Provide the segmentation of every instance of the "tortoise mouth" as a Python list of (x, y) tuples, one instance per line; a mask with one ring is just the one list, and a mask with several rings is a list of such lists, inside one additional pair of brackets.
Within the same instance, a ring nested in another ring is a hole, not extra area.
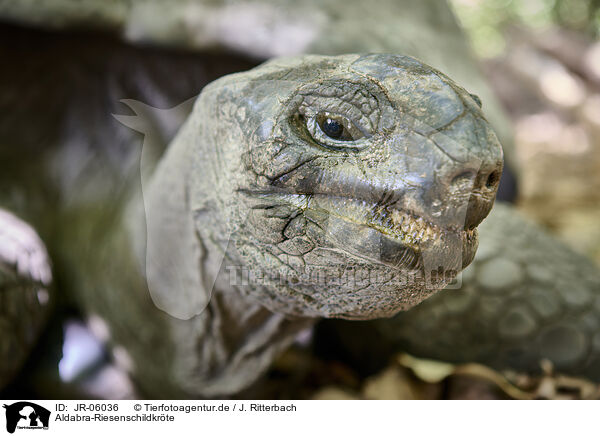
[[(239, 190), (244, 194), (273, 203), (288, 204), (302, 211), (308, 219), (318, 224), (324, 230), (327, 225), (347, 238), (347, 244), (338, 238), (338, 243), (344, 244), (340, 248), (356, 246), (354, 253), (362, 258), (361, 241), (364, 237), (359, 230), (365, 228), (380, 235), (379, 242), (379, 259), (370, 259), (387, 265), (415, 270), (422, 270), (424, 266), (423, 253), (429, 250), (448, 251), (451, 258), (462, 257), (458, 267), (463, 269), (470, 264), (474, 257), (478, 242), (477, 228), (466, 229), (462, 228), (443, 228), (410, 211), (350, 197), (346, 197), (329, 194), (272, 192)], [(334, 218), (338, 224), (329, 226), (321, 217)], [(342, 232), (338, 229), (340, 221), (344, 222)], [(359, 242), (353, 244), (353, 239)]]

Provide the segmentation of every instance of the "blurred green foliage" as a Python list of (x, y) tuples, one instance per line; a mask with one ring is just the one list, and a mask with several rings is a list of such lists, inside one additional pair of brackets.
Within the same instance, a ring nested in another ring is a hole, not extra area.
[(590, 38), (598, 38), (600, 34), (600, 0), (450, 0), (461, 23), (470, 36), (474, 47), (478, 55), (488, 58), (499, 55), (504, 51), (506, 43), (505, 37), (511, 25), (521, 25), (536, 31), (556, 27), (566, 28), (587, 34)]

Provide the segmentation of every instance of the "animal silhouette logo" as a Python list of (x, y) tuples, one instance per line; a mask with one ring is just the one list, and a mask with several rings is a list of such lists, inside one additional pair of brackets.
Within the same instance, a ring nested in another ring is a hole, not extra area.
[(9, 433), (14, 433), (17, 428), (22, 429), (48, 429), (50, 416), (51, 412), (45, 408), (34, 403), (23, 401), (8, 405), (4, 405), (6, 417), (6, 428)]

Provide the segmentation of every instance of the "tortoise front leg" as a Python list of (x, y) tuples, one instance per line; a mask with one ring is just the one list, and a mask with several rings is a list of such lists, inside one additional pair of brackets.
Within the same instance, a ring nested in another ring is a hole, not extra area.
[(0, 209), (0, 389), (8, 383), (26, 359), (36, 341), (48, 315), (52, 294), (51, 284), (52, 278), (49, 260), (45, 246), (36, 233), (30, 226), (9, 212)]

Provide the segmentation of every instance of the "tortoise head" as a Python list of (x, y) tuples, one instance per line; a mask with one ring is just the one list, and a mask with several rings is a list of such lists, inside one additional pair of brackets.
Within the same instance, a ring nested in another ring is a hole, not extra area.
[(197, 170), (194, 175), (203, 204), (210, 202), (229, 236), (230, 257), (244, 266), (250, 280), (246, 290), (272, 310), (297, 315), (341, 317), (359, 319), (387, 316), (411, 307), (448, 283), (471, 262), (477, 247), (477, 226), (492, 208), (502, 169), (502, 149), (481, 111), (479, 100), (443, 74), (407, 56), (375, 54), (332, 57), (308, 56), (273, 60), (249, 72), (226, 77), (205, 88), (196, 107), (203, 128), (195, 155)]

